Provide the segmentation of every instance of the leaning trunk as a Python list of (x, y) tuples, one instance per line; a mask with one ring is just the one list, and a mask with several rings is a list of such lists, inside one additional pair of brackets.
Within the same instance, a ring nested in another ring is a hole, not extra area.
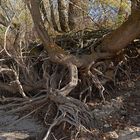
[(115, 53), (124, 48), (132, 41), (140, 35), (140, 8), (136, 9), (133, 9), (133, 10), (132, 14), (128, 17), (128, 20), (121, 25), (121, 26), (111, 33), (104, 37), (104, 38), (101, 45), (102, 45), (101, 49), (100, 50), (104, 52), (106, 52)]
[[(69, 54), (64, 50), (52, 42), (49, 37), (48, 33), (45, 29), (45, 27), (42, 21), (39, 9), (37, 4), (34, 0), (30, 0), (30, 2), (28, 6), (31, 12), (32, 17), (38, 34), (40, 38), (44, 44), (45, 47), (49, 53), (50, 59), (54, 60), (56, 62), (65, 63), (70, 64), (71, 63), (79, 67), (85, 64), (87, 66), (92, 62), (101, 57), (103, 57), (107, 55), (109, 53), (114, 54), (126, 47), (129, 43), (140, 35), (140, 8), (138, 4), (137, 4), (136, 8), (134, 8), (132, 13), (129, 17), (127, 21), (122, 24), (121, 26), (111, 33), (104, 37), (102, 41), (101, 46), (99, 49), (99, 51), (102, 53), (99, 56), (97, 52), (97, 56), (96, 58), (96, 53), (94, 52), (93, 51), (91, 55), (82, 56), (82, 58), (78, 59), (78, 58)], [(98, 46), (97, 49), (98, 50)]]

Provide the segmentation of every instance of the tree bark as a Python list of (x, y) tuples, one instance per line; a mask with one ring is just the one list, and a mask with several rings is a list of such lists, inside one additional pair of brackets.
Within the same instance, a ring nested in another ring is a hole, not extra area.
[(68, 15), (69, 25), (70, 30), (76, 29), (78, 27), (79, 29), (79, 22), (80, 24), (83, 19), (83, 16), (86, 15), (87, 15), (87, 7), (88, 7), (86, 3), (88, 3), (84, 0), (85, 1), (77, 0), (70, 0), (69, 3)]
[(140, 35), (140, 7), (138, 8), (133, 9), (132, 14), (129, 16), (127, 21), (123, 23), (120, 27), (115, 30), (114, 31), (103, 38), (101, 46), (100, 51), (104, 52), (115, 53), (123, 49), (124, 48), (132, 41)]
[(65, 32), (68, 32), (69, 30), (68, 22), (67, 9), (65, 0), (58, 0), (58, 5), (59, 19), (61, 30)]
[(39, 0), (40, 2), (40, 8), (43, 15), (43, 19), (44, 23), (47, 21), (49, 25), (50, 23), (48, 19), (47, 13), (45, 8), (43, 0)]
[(52, 0), (49, 0), (50, 8), (51, 16), (50, 14), (51, 18), (52, 25), (54, 29), (54, 30), (60, 32), (57, 25), (54, 13), (54, 9), (53, 2)]
[(39, 37), (40, 37), (42, 41), (46, 48), (47, 46), (49, 52), (49, 48), (48, 46), (50, 45), (51, 41), (50, 36), (49, 38), (48, 32), (46, 32), (44, 24), (42, 20), (40, 11), (38, 1), (36, 0), (28, 0), (30, 1), (26, 1), (28, 7), (30, 11), (34, 24), (35, 27)]

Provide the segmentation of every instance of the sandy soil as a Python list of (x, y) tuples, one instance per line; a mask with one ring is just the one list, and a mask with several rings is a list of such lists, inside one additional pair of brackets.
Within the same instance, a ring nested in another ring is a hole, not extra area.
[[(100, 131), (99, 133), (100, 137), (96, 137), (97, 140), (140, 140), (140, 82), (138, 81), (132, 89), (132, 87), (126, 90), (118, 90), (116, 91), (116, 95), (109, 101), (105, 104), (100, 103), (96, 106), (91, 104), (90, 105), (92, 112), (95, 117), (100, 123)], [(23, 119), (19, 121), (18, 122), (19, 116), (15, 114), (11, 115), (6, 114), (5, 110), (0, 110), (0, 140), (36, 140), (42, 140), (42, 138), (46, 129), (43, 124), (34, 118), (30, 116)], [(80, 140), (94, 140), (94, 138), (88, 138), (88, 136), (84, 136), (86, 137), (77, 138)], [(65, 140), (70, 140), (66, 138)]]

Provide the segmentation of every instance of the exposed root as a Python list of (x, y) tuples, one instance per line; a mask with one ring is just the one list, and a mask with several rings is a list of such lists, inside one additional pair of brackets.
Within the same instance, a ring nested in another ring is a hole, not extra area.
[[(57, 53), (52, 53), (51, 57), (43, 51), (39, 57), (29, 57), (25, 56), (26, 59), (16, 57), (12, 59), (10, 54), (6, 54), (8, 58), (7, 60), (0, 59), (0, 65), (1, 63), (0, 72), (0, 89), (4, 90), (10, 93), (14, 93), (14, 97), (8, 96), (8, 94), (1, 95), (0, 102), (1, 103), (0, 110), (6, 110), (6, 114), (23, 113), (23, 115), (20, 119), (13, 123), (14, 124), (31, 115), (38, 112), (43, 110), (44, 121), (46, 125), (47, 131), (45, 136), (43, 140), (49, 139), (50, 135), (59, 124), (66, 123), (70, 129), (70, 127), (74, 128), (78, 132), (83, 131), (92, 134), (92, 130), (95, 128), (98, 128), (97, 121), (91, 113), (86, 103), (87, 102), (86, 98), (94, 94), (93, 89), (97, 89), (103, 100), (104, 103), (106, 100), (104, 93), (105, 91), (104, 83), (102, 79), (104, 78), (110, 81), (114, 78), (113, 77), (109, 78), (104, 74), (108, 69), (107, 65), (103, 62), (98, 62), (93, 60), (89, 63), (87, 65), (83, 65), (84, 69), (82, 69), (81, 62), (77, 57), (73, 57), (69, 55), (65, 55)], [(116, 79), (118, 70), (122, 71), (120, 73), (125, 75), (130, 82), (130, 76), (128, 71), (121, 69), (122, 61), (118, 60), (112, 71), (115, 69), (114, 84), (116, 84)], [(98, 69), (99, 64), (103, 66), (103, 71)], [(18, 94), (15, 93), (19, 93), (24, 98), (19, 98)], [(56, 109), (54, 109), (51, 105), (55, 103)], [(85, 96), (85, 101), (82, 100), (82, 96)], [(22, 62), (23, 66), (18, 62)], [(6, 48), (6, 41), (5, 43), (5, 50)], [(15, 69), (12, 68), (14, 64)], [(51, 118), (50, 122), (47, 120)], [(55, 58), (52, 61), (51, 58)], [(15, 63), (11, 64), (11, 61)], [(127, 65), (127, 63), (124, 64)], [(75, 95), (78, 94), (78, 96)]]
[(12, 74), (15, 76), (15, 80), (10, 83), (11, 84), (16, 84), (15, 87), (16, 85), (18, 89), (20, 94), (25, 98), (28, 98), (25, 93), (21, 84), (19, 80), (19, 77), (16, 71), (12, 69), (8, 68), (4, 68), (0, 67), (0, 73), (7, 73), (5, 74), (9, 73), (9, 75), (8, 76)]
[(64, 96), (66, 96), (77, 86), (78, 82), (78, 71), (76, 66), (72, 64), (69, 64), (68, 66), (70, 73), (71, 78), (70, 76), (70, 82), (64, 87), (58, 91), (59, 93), (60, 94)]
[(50, 94), (49, 98), (53, 101), (58, 104), (58, 110), (53, 122), (50, 126), (46, 134), (46, 135), (43, 140), (47, 140), (52, 129), (56, 126), (63, 122), (67, 122), (68, 123), (72, 126), (76, 126), (74, 127), (79, 131), (85, 131), (91, 133), (92, 133), (91, 130), (96, 127), (97, 127), (95, 118), (90, 113), (90, 112), (86, 106), (80, 101), (76, 99), (72, 98), (65, 97), (56, 92), (55, 96), (52, 92), (52, 94)]
[(104, 94), (105, 88), (104, 87), (99, 80), (96, 75), (92, 74), (90, 70), (88, 73), (92, 78), (93, 81), (95, 85), (99, 90), (104, 103), (105, 103), (105, 98), (103, 92)]

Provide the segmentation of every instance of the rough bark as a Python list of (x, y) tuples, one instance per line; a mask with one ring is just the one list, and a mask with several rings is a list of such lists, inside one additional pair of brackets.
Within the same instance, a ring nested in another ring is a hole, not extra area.
[(50, 60), (52, 61), (66, 65), (74, 64), (74, 65), (78, 66), (78, 67), (82, 65), (82, 61), (76, 57), (72, 55), (71, 55), (60, 47), (55, 44), (54, 43), (50, 38), (47, 31), (46, 31), (45, 27), (41, 18), (41, 15), (38, 4), (36, 1), (32, 0), (31, 0), (27, 2), (28, 7), (30, 11), (34, 24), (35, 27), (39, 37), (44, 45), (44, 49), (46, 49), (48, 53)]
[(42, 20), (40, 10), (38, 5), (38, 1), (31, 0), (27, 2), (26, 2), (31, 14), (34, 24), (35, 27), (38, 34), (42, 41), (46, 48), (47, 46), (48, 48), (49, 51), (49, 47), (48, 46), (49, 46), (51, 41), (50, 42), (50, 38), (49, 36), (47, 31), (46, 33), (45, 29), (44, 31), (45, 27)]
[(87, 13), (87, 6), (85, 1), (77, 0), (70, 0), (69, 3), (68, 15), (69, 25), (70, 30), (77, 29), (75, 28), (79, 27), (79, 24), (82, 20), (83, 16), (87, 14), (86, 11)]
[(49, 0), (50, 8), (50, 12), (51, 16), (50, 14), (51, 18), (52, 25), (54, 29), (54, 30), (60, 32), (57, 25), (54, 13), (54, 9), (53, 2), (52, 0)]
[(43, 15), (43, 20), (45, 24), (46, 20), (50, 25), (50, 23), (48, 19), (46, 10), (44, 4), (43, 0), (39, 0), (40, 2), (40, 9)]
[(66, 1), (64, 0), (58, 0), (58, 6), (59, 18), (60, 26), (62, 31), (67, 32), (69, 31), (68, 21), (67, 12)]

